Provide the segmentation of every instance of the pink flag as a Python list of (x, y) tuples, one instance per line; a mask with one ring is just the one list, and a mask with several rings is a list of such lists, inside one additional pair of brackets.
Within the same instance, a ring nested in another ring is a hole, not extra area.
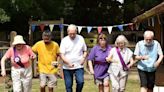
[(133, 23), (129, 23), (128, 26), (131, 30), (134, 30), (133, 25)]
[(96, 29), (98, 29), (98, 33), (101, 33), (102, 29), (102, 26), (100, 26)]
[(43, 24), (38, 25), (40, 26), (41, 31), (45, 31), (44, 30), (45, 25)]

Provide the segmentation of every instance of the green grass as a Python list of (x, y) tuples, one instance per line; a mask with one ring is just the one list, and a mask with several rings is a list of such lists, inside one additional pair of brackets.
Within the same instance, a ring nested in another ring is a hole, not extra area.
[[(136, 79), (129, 79), (126, 87), (126, 91), (124, 92), (139, 92), (139, 81)], [(94, 83), (92, 79), (85, 79), (85, 84), (84, 85), (83, 92), (98, 92), (98, 88), (97, 87)], [(60, 79), (58, 79), (57, 87), (55, 87), (55, 89), (56, 91), (54, 92), (65, 92), (64, 80)], [(39, 79), (33, 79), (32, 90), (32, 92), (39, 92)], [(4, 87), (3, 80), (0, 84), (0, 92), (4, 92)], [(74, 80), (74, 84), (73, 88), (74, 92), (75, 92), (75, 84), (76, 84)]]

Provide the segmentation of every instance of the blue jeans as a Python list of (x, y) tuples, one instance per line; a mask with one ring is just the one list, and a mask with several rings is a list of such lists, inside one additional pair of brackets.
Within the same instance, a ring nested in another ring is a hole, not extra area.
[(79, 68), (79, 69), (70, 70), (66, 69), (63, 69), (64, 75), (65, 84), (66, 88), (66, 92), (73, 92), (72, 88), (73, 84), (73, 75), (75, 75), (76, 83), (76, 92), (82, 92), (82, 90), (84, 82), (84, 69), (83, 68)]

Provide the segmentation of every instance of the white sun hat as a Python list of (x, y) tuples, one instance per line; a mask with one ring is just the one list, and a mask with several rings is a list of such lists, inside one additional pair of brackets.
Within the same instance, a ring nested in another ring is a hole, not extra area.
[(24, 41), (22, 36), (20, 35), (16, 35), (14, 38), (14, 40), (12, 44), (13, 46), (19, 44), (26, 44), (25, 41)]

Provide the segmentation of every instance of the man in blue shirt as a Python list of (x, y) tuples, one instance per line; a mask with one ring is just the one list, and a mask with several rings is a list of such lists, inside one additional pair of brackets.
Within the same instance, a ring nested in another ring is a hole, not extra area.
[(144, 32), (144, 40), (138, 42), (136, 45), (134, 53), (136, 60), (138, 60), (139, 61), (137, 66), (140, 79), (141, 85), (141, 87), (140, 92), (153, 92), (154, 85), (155, 81), (155, 73), (156, 69), (160, 64), (163, 58), (163, 53), (160, 45), (158, 41), (154, 40), (153, 41), (154, 35), (154, 33), (152, 31), (148, 30)]

